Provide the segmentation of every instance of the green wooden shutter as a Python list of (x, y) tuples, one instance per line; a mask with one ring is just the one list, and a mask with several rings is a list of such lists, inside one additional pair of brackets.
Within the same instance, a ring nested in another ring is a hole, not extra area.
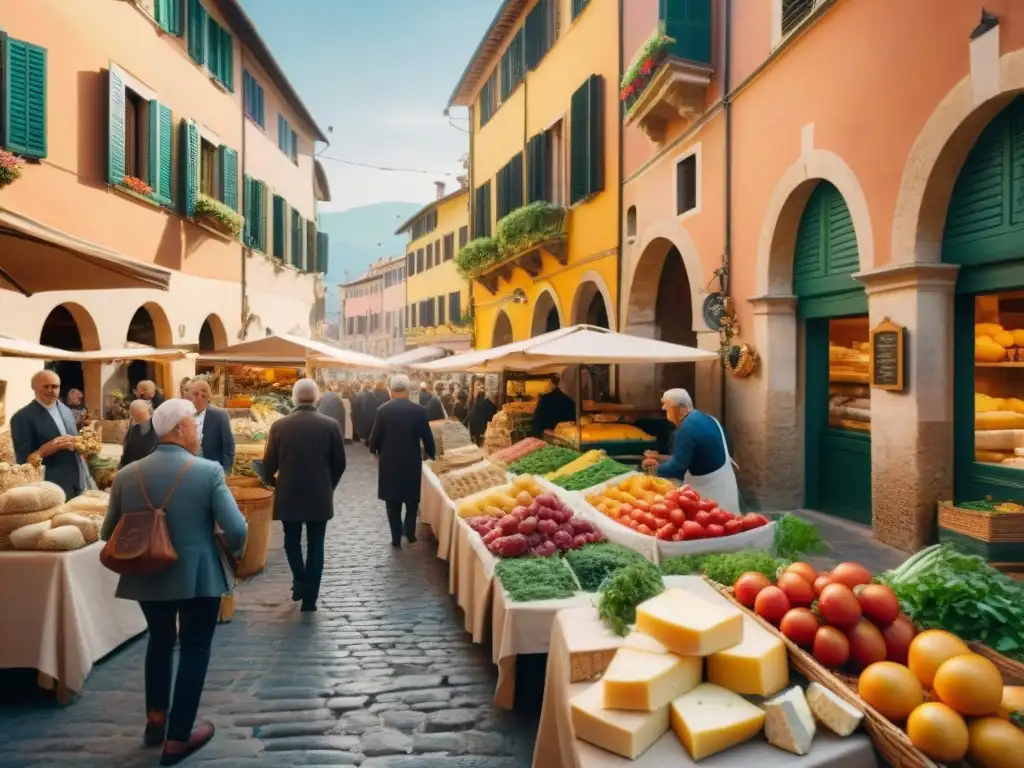
[(546, 157), (547, 143), (545, 133), (540, 133), (529, 140), (527, 148), (527, 203), (547, 199)]
[(587, 5), (590, 0), (572, 0), (572, 19), (574, 20), (580, 15)]
[(524, 170), (523, 155), (521, 151), (513, 159), (510, 164), (510, 212), (522, 207), (524, 199)]
[(44, 158), (47, 154), (46, 115), (47, 74), (46, 69), (47, 54), (46, 49), (4, 36), (1, 40), (4, 50), (3, 60), (4, 78), (3, 86), (4, 100), (3, 141), (7, 149), (14, 153), (29, 157)]
[(268, 249), (267, 244), (267, 230), (268, 226), (267, 203), (267, 189), (265, 184), (261, 180), (258, 184), (257, 197), (259, 213), (258, 224), (258, 240), (259, 244), (258, 248), (261, 252), (266, 253)]
[(155, 101), (149, 101), (148, 129), (149, 135), (148, 176), (147, 183), (152, 187), (154, 199), (164, 205), (170, 205), (172, 200), (172, 114), (169, 107)]
[(233, 41), (232, 37), (228, 31), (218, 26), (217, 29), (221, 40), (220, 49), (220, 59), (218, 71), (218, 77), (222, 83), (230, 92), (234, 93), (234, 68)]
[(548, 6), (549, 0), (539, 0), (527, 17), (524, 25), (525, 35), (525, 67), (529, 70), (535, 69), (543, 58), (547, 51), (549, 10)]
[(799, 224), (794, 255), (794, 293), (801, 298), (797, 311), (805, 318), (836, 316), (863, 313), (867, 312), (867, 300), (862, 286), (851, 277), (859, 268), (859, 258), (852, 218), (842, 194), (830, 182), (821, 181), (815, 188), (807, 202)]
[(252, 186), (253, 179), (248, 175), (244, 173), (242, 190), (243, 194), (243, 210), (244, 214), (243, 237), (243, 242), (246, 247), (253, 247), (253, 235), (256, 218), (254, 214)]
[(221, 184), (221, 200), (233, 210), (238, 211), (238, 156), (236, 151), (223, 145), (219, 148), (220, 154)]
[(273, 202), (272, 220), (273, 232), (272, 244), (273, 249), (272, 254), (274, 258), (284, 261), (286, 257), (286, 223), (287, 219), (286, 212), (286, 204), (284, 198), (278, 195), (273, 195)]
[(207, 13), (199, 0), (188, 0), (188, 51), (191, 58), (203, 66), (206, 62), (205, 56), (206, 52)]
[(181, 126), (181, 136), (180, 153), (183, 167), (181, 200), (182, 210), (185, 216), (190, 217), (194, 216), (196, 199), (199, 193), (200, 175), (200, 156), (201, 150), (199, 133), (196, 124), (190, 120), (183, 120)]
[(329, 266), (329, 238), (328, 233), (317, 231), (316, 262), (316, 272), (322, 274), (327, 274)]
[(182, 0), (156, 0), (154, 10), (155, 19), (158, 25), (167, 33), (178, 36), (182, 35)]
[(669, 47), (669, 52), (677, 57), (708, 65), (711, 65), (711, 0), (659, 0), (659, 9), (661, 26), (664, 32), (676, 41)]
[(570, 200), (573, 205), (588, 196), (588, 152), (587, 145), (589, 134), (589, 125), (588, 82), (572, 95), (570, 109)]
[(302, 222), (302, 218), (298, 211), (292, 209), (291, 218), (291, 265), (297, 268), (301, 268), (303, 260)]
[(588, 80), (588, 140), (587, 144), (588, 152), (587, 164), (588, 172), (588, 194), (594, 194), (604, 189), (604, 84), (603, 77), (595, 75)]
[(108, 72), (108, 121), (107, 182), (112, 185), (119, 185), (124, 181), (125, 172), (125, 86), (119, 72), (111, 66)]
[(317, 256), (318, 234), (316, 224), (313, 220), (306, 221), (306, 251), (305, 268), (307, 272), (315, 274), (319, 257)]

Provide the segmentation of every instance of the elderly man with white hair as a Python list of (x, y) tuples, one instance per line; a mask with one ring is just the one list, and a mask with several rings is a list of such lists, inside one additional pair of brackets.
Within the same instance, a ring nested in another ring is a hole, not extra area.
[(734, 513), (740, 512), (738, 489), (734, 470), (735, 462), (731, 459), (729, 442), (722, 426), (714, 417), (695, 409), (689, 393), (684, 389), (670, 389), (665, 392), (662, 399), (662, 407), (667, 417), (676, 427), (672, 457), (663, 462), (653, 458), (645, 459), (643, 465), (645, 469), (655, 469), (659, 476), (682, 481), (694, 488), (702, 498), (715, 500), (719, 508)]
[[(316, 611), (324, 563), (324, 546), (327, 523), (334, 517), (334, 492), (346, 468), (346, 459), (343, 436), (338, 421), (315, 411), (320, 389), (312, 379), (300, 379), (293, 387), (294, 412), (271, 425), (263, 460), (265, 478), (276, 487), (274, 502), (274, 519), (282, 522), (284, 533), (284, 548), (293, 577), (292, 600), (302, 602), (301, 611)], [(303, 526), (306, 531), (306, 555), (304, 559), (301, 546)]]
[[(432, 460), (435, 456), (435, 445), (426, 409), (409, 398), (411, 385), (408, 376), (399, 374), (391, 377), (389, 387), (392, 400), (379, 407), (369, 441), (370, 450), (379, 457), (378, 482), (378, 498), (385, 502), (393, 548), (400, 548), (403, 533), (409, 543), (415, 543), (420, 490), (422, 457), (425, 452)], [(405, 508), (404, 522), (402, 516), (403, 504)]]
[(232, 471), (235, 452), (235, 442), (228, 413), (223, 409), (211, 405), (212, 391), (209, 382), (202, 378), (197, 377), (189, 384), (187, 396), (196, 408), (196, 420), (201, 448), (200, 452), (203, 457), (221, 464), (227, 475)]
[[(116, 475), (100, 538), (109, 540), (124, 517), (150, 510), (163, 510), (170, 541), (178, 560), (154, 573), (121, 575), (115, 596), (139, 602), (149, 628), (145, 668), (145, 745), (164, 747), (159, 765), (175, 765), (207, 744), (214, 737), (214, 725), (196, 719), (208, 667), (222, 596), (234, 585), (234, 576), (224, 559), (214, 530), (220, 528), (220, 541), (235, 557), (243, 551), (247, 536), (247, 525), (226, 485), (223, 469), (217, 463), (197, 457), (199, 446), (193, 403), (178, 398), (165, 401), (152, 415), (152, 429), (159, 442), (153, 453), (127, 466)], [(175, 639), (181, 639), (177, 675), (173, 675)], [(136, 691), (138, 680), (123, 680), (122, 685), (125, 691)]]

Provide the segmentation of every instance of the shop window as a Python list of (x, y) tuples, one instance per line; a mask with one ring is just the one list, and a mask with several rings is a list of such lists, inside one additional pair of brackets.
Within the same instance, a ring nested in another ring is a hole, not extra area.
[(828, 427), (870, 434), (871, 420), (869, 369), (870, 332), (868, 316), (863, 315), (829, 319), (829, 382)]
[(1019, 430), (1024, 430), (1024, 290), (975, 297), (974, 405), (975, 411), (975, 460), (982, 463), (999, 464), (1024, 469), (1024, 440), (1018, 440)]
[(698, 208), (698, 170), (697, 153), (695, 152), (683, 158), (677, 163), (676, 172), (677, 215), (682, 215)]
[(444, 236), (443, 244), (443, 257), (444, 261), (448, 261), (454, 259), (454, 233), (450, 233)]

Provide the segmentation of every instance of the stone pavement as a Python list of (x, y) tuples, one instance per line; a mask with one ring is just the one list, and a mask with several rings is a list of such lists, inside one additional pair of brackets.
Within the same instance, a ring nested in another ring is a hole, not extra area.
[[(349, 466), (336, 498), (337, 515), (328, 528), (326, 565), (318, 613), (302, 615), (290, 600), (290, 577), (276, 527), (266, 572), (239, 587), (235, 619), (217, 630), (210, 669), (199, 715), (217, 725), (215, 741), (183, 764), (222, 768), (360, 765), (366, 768), (516, 768), (530, 765), (536, 726), (536, 717), (497, 710), (491, 703), (497, 676), (486, 649), (473, 645), (463, 629), (462, 617), (447, 592), (447, 571), (429, 539), (395, 552), (390, 545), (383, 505), (376, 500), (376, 468), (363, 446), (349, 446)], [(5, 768), (42, 768), (59, 764), (71, 768), (132, 768), (157, 765), (158, 753), (142, 748), (144, 639), (137, 639), (95, 667), (79, 700), (65, 709), (44, 698), (0, 705), (0, 767)]]

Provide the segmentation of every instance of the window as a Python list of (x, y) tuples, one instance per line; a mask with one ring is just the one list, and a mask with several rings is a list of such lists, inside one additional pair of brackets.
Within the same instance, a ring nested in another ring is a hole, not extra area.
[(558, 13), (560, 0), (539, 0), (527, 17), (524, 26), (525, 65), (528, 70), (532, 70), (536, 68), (557, 39), (558, 31)]
[(193, 60), (206, 67), (210, 74), (229, 91), (233, 91), (234, 82), (233, 77), (234, 62), (233, 49), (233, 40), (230, 34), (208, 15), (200, 0), (188, 0), (188, 51)]
[(146, 127), (145, 102), (139, 95), (126, 87), (124, 103), (124, 141), (125, 145), (124, 154), (124, 163), (125, 175), (141, 179), (147, 179)]
[(491, 184), (489, 181), (476, 189), (475, 194), (475, 202), (473, 214), (473, 234), (474, 238), (487, 237), (491, 235)]
[(409, 253), (407, 256), (407, 273), (410, 275), (416, 274), (415, 267), (415, 257), (414, 253)]
[(327, 232), (317, 231), (316, 268), (317, 273), (326, 275), (329, 267), (329, 236)]
[(574, 93), (571, 100), (570, 146), (570, 203), (576, 204), (604, 189), (603, 168), (604, 157), (603, 116), (603, 77), (593, 74), (581, 88)]
[(444, 261), (448, 261), (454, 259), (454, 233), (450, 233), (444, 236), (443, 257)]
[(547, 201), (559, 205), (565, 205), (565, 170), (564, 147), (565, 149), (563, 122), (559, 121), (545, 132), (546, 145), (545, 154), (545, 160), (546, 166), (545, 177), (547, 192)]
[(461, 303), (461, 294), (458, 290), (449, 294), (448, 299), (448, 313), (451, 324), (458, 325), (462, 323)]
[(299, 146), (298, 138), (296, 133), (293, 129), (291, 132), (290, 145), (290, 155), (292, 162), (298, 164)]
[(265, 183), (246, 175), (243, 179), (243, 185), (245, 212), (245, 220), (244, 241), (246, 246), (255, 250), (265, 253), (267, 252), (267, 214), (266, 207), (267, 191)]
[(410, 327), (418, 327), (417, 316), (417, 306), (414, 304), (410, 305), (411, 313), (411, 322)]
[(265, 129), (265, 109), (263, 88), (249, 72), (245, 70), (243, 80), (244, 85), (243, 98), (244, 110), (247, 117), (260, 127)]
[(527, 202), (531, 203), (540, 200), (548, 200), (547, 165), (546, 157), (547, 143), (546, 133), (540, 133), (530, 139), (527, 144), (527, 167), (526, 172)]
[(286, 258), (286, 240), (287, 204), (283, 197), (274, 194), (273, 199), (273, 235), (272, 256), (277, 259), (283, 262)]
[(433, 252), (434, 254), (433, 244), (428, 244), (426, 247), (426, 269), (430, 269), (433, 265)]
[(468, 242), (469, 234), (469, 230), (468, 226), (462, 226), (459, 231), (459, 241), (458, 246), (460, 251)]
[(436, 229), (437, 225), (437, 211), (433, 210), (417, 218), (412, 225), (412, 239), (417, 240)]
[(499, 66), (490, 76), (481, 89), (480, 96), (480, 128), (486, 125), (497, 110), (498, 106), (498, 86)]
[(633, 205), (628, 208), (626, 218), (626, 235), (630, 238), (635, 238), (637, 234), (637, 209), (635, 205)]
[(298, 139), (297, 135), (291, 128), (285, 116), (278, 114), (278, 146), (293, 162), (297, 163), (298, 155)]
[(153, 9), (155, 21), (167, 33), (178, 36), (182, 35), (182, 5), (181, 0), (155, 0)]
[(217, 176), (217, 148), (205, 139), (201, 139), (200, 172), (200, 192), (212, 198), (219, 199), (219, 191), (216, 184)]
[(697, 208), (698, 204), (697, 154), (693, 153), (685, 157), (677, 163), (676, 172), (677, 215), (681, 215)]
[(869, 318), (865, 315), (828, 319), (829, 349), (829, 376), (828, 427), (869, 433), (871, 429), (870, 387), (869, 380), (869, 343), (870, 333)]
[(519, 153), (497, 173), (497, 217), (499, 221), (511, 212), (523, 206), (523, 155)]
[(816, 0), (780, 0), (781, 4), (781, 33), (783, 37), (787, 35), (791, 32), (810, 16), (813, 11), (816, 4)]
[(46, 114), (47, 80), (47, 53), (46, 49), (12, 38), (0, 36), (0, 66), (3, 70), (2, 109), (0, 116), (3, 146), (12, 153), (28, 157), (43, 158), (47, 156)]
[(581, 14), (588, 4), (589, 0), (572, 0), (572, 19), (574, 20)]
[(510, 43), (500, 61), (501, 85), (501, 98), (503, 103), (524, 79), (524, 28), (520, 28)]
[(415, 270), (417, 274), (423, 273), (424, 269), (424, 248), (417, 249), (416, 255)]
[(445, 308), (445, 297), (441, 296), (436, 297), (437, 317), (437, 321), (438, 325), (442, 326), (446, 324)]
[[(154, 94), (116, 65), (111, 65), (108, 74), (108, 119), (107, 182), (115, 186), (123, 186), (126, 177), (135, 177), (147, 183), (152, 189), (151, 198), (165, 206), (171, 204), (172, 144), (172, 122), (170, 109), (157, 101)], [(195, 132), (193, 144), (185, 133), (183, 148), (195, 149), (195, 187), (189, 183), (184, 186), (187, 215), (191, 215), (190, 199), (194, 205), (194, 194), (197, 189), (199, 152), (198, 132), (193, 123), (192, 128)], [(186, 181), (191, 182), (191, 156), (186, 153)]]

